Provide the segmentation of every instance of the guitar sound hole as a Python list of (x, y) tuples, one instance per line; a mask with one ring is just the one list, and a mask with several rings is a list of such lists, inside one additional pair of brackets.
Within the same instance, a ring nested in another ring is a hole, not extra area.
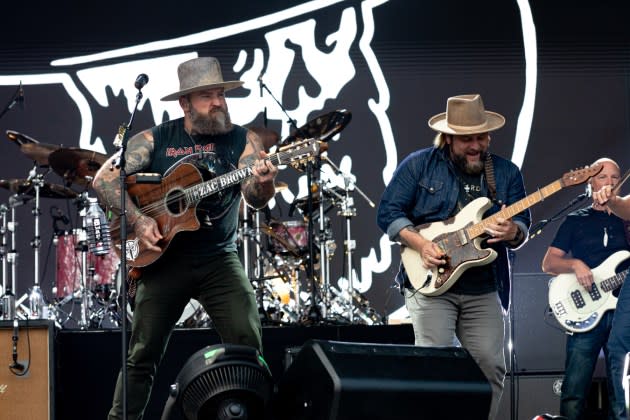
[(184, 192), (181, 190), (172, 190), (167, 194), (165, 198), (166, 202), (166, 206), (169, 212), (173, 215), (178, 215), (186, 211), (188, 207), (187, 206)]

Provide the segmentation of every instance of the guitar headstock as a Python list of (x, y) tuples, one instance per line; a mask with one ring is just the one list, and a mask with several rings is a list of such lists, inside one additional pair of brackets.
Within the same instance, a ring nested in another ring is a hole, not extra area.
[(598, 174), (603, 168), (603, 163), (598, 163), (590, 166), (585, 167), (581, 169), (577, 169), (566, 173), (562, 176), (562, 182), (565, 187), (575, 185), (581, 184), (585, 182), (590, 178)]
[(296, 169), (301, 170), (306, 163), (313, 160), (317, 156), (328, 148), (327, 144), (317, 139), (313, 138), (311, 139), (307, 139), (288, 144), (278, 149), (278, 153), (282, 155), (282, 163), (290, 165)]

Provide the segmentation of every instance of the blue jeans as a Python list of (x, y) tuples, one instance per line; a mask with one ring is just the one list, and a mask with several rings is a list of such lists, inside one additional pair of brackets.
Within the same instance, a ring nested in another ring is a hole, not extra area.
[(587, 332), (573, 334), (568, 336), (566, 346), (565, 377), (562, 385), (560, 411), (561, 415), (565, 416), (570, 420), (584, 419), (584, 412), (585, 404), (592, 381), (593, 374), (600, 351), (603, 347), (606, 357), (608, 393), (611, 406), (613, 408), (614, 396), (612, 389), (612, 378), (610, 366), (610, 353), (606, 348), (613, 319), (614, 311), (607, 311), (595, 328)]
[(628, 373), (623, 371), (625, 355), (630, 351), (630, 287), (627, 280), (622, 287), (619, 295), (616, 309), (609, 340), (607, 346), (609, 354), (610, 370), (612, 377), (612, 385), (615, 397), (615, 403), (613, 409), (616, 420), (626, 420), (626, 409), (624, 391), (622, 385), (622, 377)]

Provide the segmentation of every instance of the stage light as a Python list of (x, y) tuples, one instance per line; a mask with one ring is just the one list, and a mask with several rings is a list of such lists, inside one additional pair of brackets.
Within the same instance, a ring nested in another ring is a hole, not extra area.
[(224, 344), (205, 347), (191, 356), (182, 368), (170, 390), (170, 395), (163, 412), (162, 420), (168, 420), (172, 406), (178, 406), (187, 420), (228, 419), (256, 420), (265, 418), (265, 410), (273, 392), (273, 380), (269, 369), (262, 355), (254, 347)]

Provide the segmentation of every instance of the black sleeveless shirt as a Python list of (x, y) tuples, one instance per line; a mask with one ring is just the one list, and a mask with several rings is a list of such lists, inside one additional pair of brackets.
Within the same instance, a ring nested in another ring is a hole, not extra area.
[[(234, 129), (227, 134), (214, 136), (204, 135), (189, 136), (184, 129), (184, 119), (180, 118), (160, 124), (152, 129), (154, 144), (152, 163), (147, 170), (165, 175), (176, 166), (184, 162), (192, 164), (198, 168), (205, 180), (236, 170), (238, 166), (238, 161), (245, 147), (247, 129), (234, 124)], [(203, 199), (197, 206), (197, 215), (201, 225), (199, 230), (191, 232), (180, 232), (175, 236), (166, 252), (170, 255), (187, 256), (209, 256), (236, 250), (239, 205), (241, 200), (240, 183)]]

